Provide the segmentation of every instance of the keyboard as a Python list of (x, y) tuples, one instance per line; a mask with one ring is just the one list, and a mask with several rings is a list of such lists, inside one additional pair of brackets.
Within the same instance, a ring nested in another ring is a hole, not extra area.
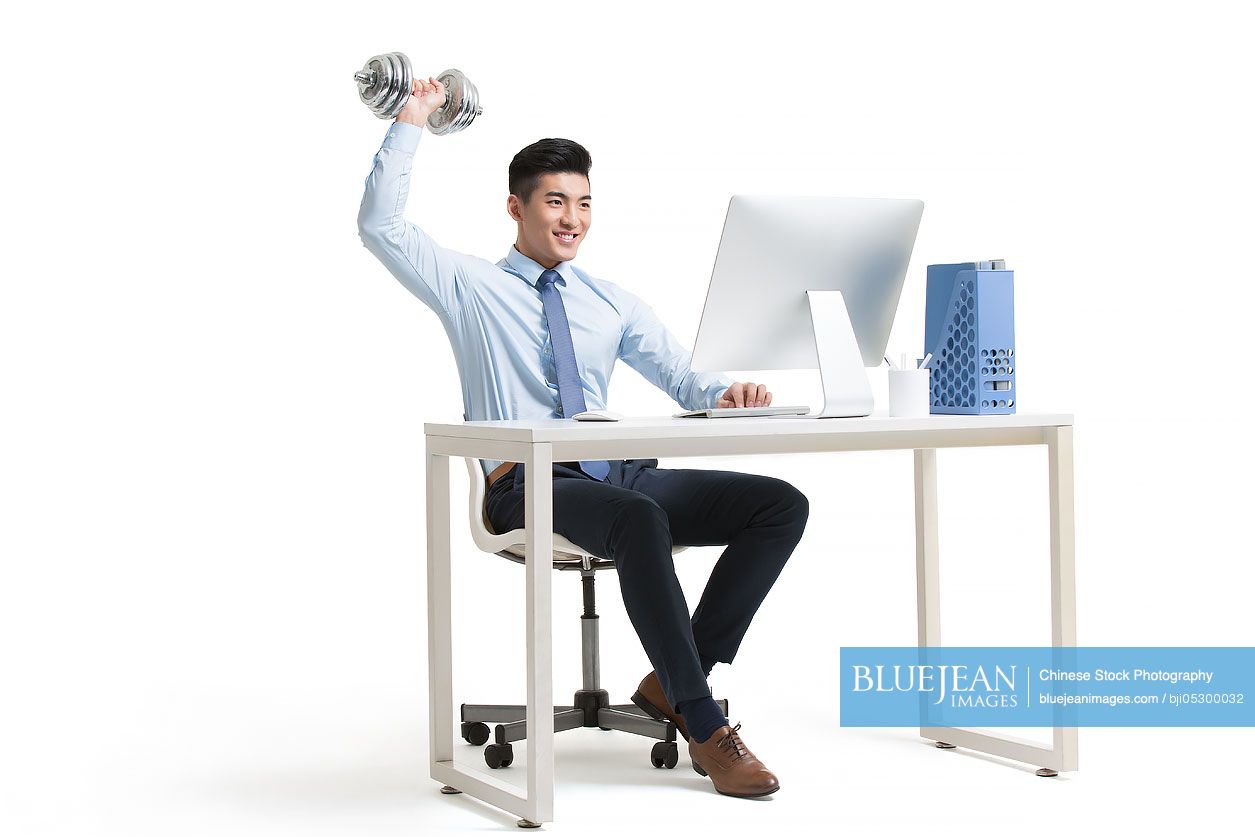
[(687, 411), (675, 414), (674, 417), (696, 417), (713, 418), (793, 415), (808, 415), (812, 409), (808, 406), (767, 406), (763, 407), (749, 407), (711, 408)]

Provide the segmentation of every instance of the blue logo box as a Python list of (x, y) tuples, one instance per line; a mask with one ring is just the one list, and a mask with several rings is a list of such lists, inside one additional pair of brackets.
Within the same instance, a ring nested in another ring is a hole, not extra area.
[(854, 647), (841, 649), (841, 726), (1036, 727), (1255, 727), (1255, 647), (1046, 647)]

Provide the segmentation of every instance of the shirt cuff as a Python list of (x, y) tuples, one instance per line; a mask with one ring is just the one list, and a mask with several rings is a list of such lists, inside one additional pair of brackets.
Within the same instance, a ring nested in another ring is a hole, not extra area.
[(735, 381), (722, 375), (713, 386), (709, 390), (707, 394), (707, 406), (715, 409), (718, 405), (719, 398)]
[(413, 154), (419, 143), (422, 132), (420, 127), (407, 122), (394, 122), (389, 127), (388, 132), (382, 144), (382, 148), (394, 149)]

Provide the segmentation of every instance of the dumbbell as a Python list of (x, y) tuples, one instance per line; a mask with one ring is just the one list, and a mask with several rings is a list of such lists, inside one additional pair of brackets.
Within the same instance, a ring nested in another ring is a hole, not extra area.
[[(402, 110), (412, 93), (413, 74), (410, 59), (400, 51), (371, 57), (355, 76), (361, 101), (380, 119), (393, 119)], [(446, 103), (428, 117), (427, 125), (431, 132), (438, 135), (455, 132), (466, 128), (481, 112), (476, 86), (458, 69), (448, 69), (436, 77), (445, 87)]]

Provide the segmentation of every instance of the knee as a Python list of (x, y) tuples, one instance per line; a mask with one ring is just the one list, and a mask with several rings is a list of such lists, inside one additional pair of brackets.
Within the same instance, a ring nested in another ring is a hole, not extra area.
[(790, 483), (772, 478), (774, 494), (771, 506), (774, 513), (799, 529), (804, 529), (809, 517), (809, 501), (806, 495)]
[(792, 514), (798, 527), (804, 529), (807, 523), (809, 516), (809, 501), (806, 495), (796, 488), (790, 485), (790, 491), (788, 495), (789, 508), (792, 510)]
[(809, 517), (809, 501), (806, 495), (796, 488), (791, 486), (794, 495), (794, 501), (797, 511), (797, 515), (802, 525), (805, 525)]

